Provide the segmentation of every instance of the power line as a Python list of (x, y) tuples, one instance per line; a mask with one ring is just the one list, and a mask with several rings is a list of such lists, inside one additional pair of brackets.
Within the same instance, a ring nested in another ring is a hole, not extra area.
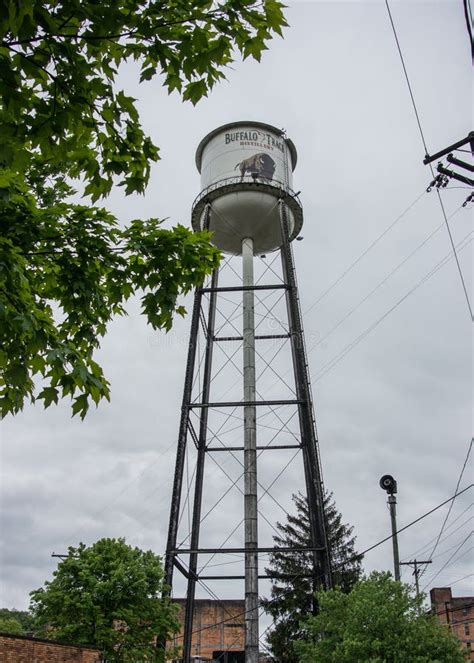
[[(313, 384), (321, 379), (355, 347), (383, 321), (389, 315), (415, 291), (428, 280), (453, 257), (450, 252), (439, 262), (414, 286), (386, 312), (377, 320), (367, 328), (355, 339), (347, 345), (321, 368), (319, 372), (315, 377), (310, 377)], [(472, 232), (470, 232), (458, 243), (457, 247), (461, 250), (465, 248), (472, 240), (467, 241)], [(324, 338), (328, 337), (342, 321), (341, 320)], [(400, 265), (387, 276), (385, 280), (395, 271), (396, 271)], [(424, 241), (415, 251), (423, 245), (427, 240)], [(407, 260), (412, 254), (410, 254), (401, 264)], [(318, 344), (318, 343), (309, 350), (312, 351)], [(371, 295), (378, 287), (378, 286), (370, 293)], [(363, 303), (363, 299), (359, 305)]]
[(473, 532), (471, 531), (465, 538), (461, 543), (456, 550), (449, 558), (446, 562), (436, 574), (430, 578), (429, 582), (426, 584), (422, 591), (424, 591), (428, 585), (433, 583), (434, 579), (440, 575), (442, 571), (446, 568), (456, 555), (463, 546), (469, 539), (472, 536)]
[(467, 575), (454, 581), (450, 583), (450, 587), (451, 586), (458, 583), (458, 582), (462, 582), (461, 581), (474, 576), (474, 573), (470, 573), (472, 574), (467, 574)]
[[(425, 151), (425, 156), (429, 154), (426, 141), (422, 127), (419, 114), (410, 82), (406, 66), (397, 33), (391, 12), (388, 0), (385, 0), (385, 3), (393, 32), (404, 73), (420, 134)], [(437, 189), (437, 194), (453, 252), (455, 257), (458, 270), (472, 322), (474, 319), (473, 313), (466, 286), (460, 265), (451, 231), (446, 213), (439, 189)], [(431, 163), (429, 166), (433, 179), (434, 173)]]
[[(464, 552), (451, 562), (451, 564), (456, 563), (458, 563), (461, 559), (474, 550), (474, 546), (471, 546), (471, 547), (464, 551)], [(472, 535), (474, 532), (474, 531), (471, 531), (470, 535), (472, 536)]]
[[(415, 291), (429, 279), (453, 257), (451, 253), (448, 254), (438, 263), (414, 286), (377, 320), (364, 330), (355, 340), (350, 343), (341, 351), (336, 355), (325, 365), (322, 368), (313, 380), (313, 383), (319, 381), (325, 375), (370, 333), (387, 317)], [(469, 233), (458, 245), (464, 244), (463, 248), (469, 244), (469, 242), (465, 243), (467, 239), (472, 233)]]
[[(426, 549), (435, 541), (437, 537), (435, 536), (429, 541), (413, 553), (406, 557), (403, 561), (405, 561), (418, 555), (423, 554)], [(474, 518), (471, 516), (464, 521), (454, 530), (448, 535), (443, 538), (440, 542), (444, 542), (450, 538), (469, 522)], [(452, 527), (473, 505), (472, 502), (446, 529), (446, 531)]]
[[(423, 520), (427, 517), (472, 488), (474, 484), (470, 484), (460, 492), (455, 494), (446, 500), (431, 509), (401, 528), (396, 532), (391, 534), (372, 545), (363, 551), (356, 554), (344, 561), (334, 567), (336, 569), (355, 560), (361, 556), (363, 556), (390, 540), (393, 536), (397, 535)], [(192, 632), (192, 636), (227, 622), (231, 620), (227, 619), (215, 623), (204, 626)], [(288, 575), (293, 579), (297, 579), (301, 577), (300, 573)], [(270, 605), (281, 597), (277, 597), (268, 601), (265, 605)], [(247, 614), (248, 610), (233, 616), (233, 619)], [(290, 589), (284, 591), (283, 594), (293, 591)], [(322, 579), (323, 576), (318, 576), (314, 579)], [(182, 634), (177, 639), (183, 639)]]
[(471, 305), (466, 286), (460, 265), (453, 238), (446, 213), (444, 205), (439, 189), (437, 187), (436, 192), (438, 197), (442, 212), (443, 216), (450, 240), (457, 266), (461, 281), (470, 315), (472, 321), (474, 321), (474, 317)]
[(343, 279), (370, 251), (374, 247), (418, 202), (425, 194), (427, 191), (423, 191), (394, 221), (390, 223), (380, 235), (375, 238), (372, 242), (340, 275), (319, 297), (304, 313), (304, 316), (315, 307), (316, 307), (323, 298), (332, 291), (333, 288), (340, 283)]
[[(89, 515), (89, 518), (97, 519), (100, 516), (112, 506), (126, 492), (130, 489), (130, 487), (143, 477), (143, 475), (159, 463), (162, 459), (176, 444), (175, 439), (165, 450), (158, 454), (158, 458), (148, 464), (113, 497), (99, 510)], [(75, 532), (75, 536), (79, 538), (87, 526), (83, 525)], [(151, 493), (154, 494), (155, 490)]]
[[(458, 546), (459, 542), (458, 540), (455, 544), (444, 550), (433, 557), (433, 559), (437, 559), (445, 555), (452, 550)], [(471, 531), (471, 536), (473, 532), (474, 531)]]
[[(334, 366), (367, 335), (393, 310), (400, 304), (415, 290), (433, 275), (450, 259), (451, 255), (447, 254), (422, 280), (389, 311), (385, 314), (369, 328), (365, 330), (362, 334), (347, 346), (327, 363), (321, 370), (314, 381), (318, 381)], [(441, 224), (400, 263), (367, 295), (337, 323), (330, 330), (323, 338), (318, 341), (308, 350), (308, 354), (327, 338), (354, 312), (405, 263), (435, 235), (443, 224)], [(457, 245), (458, 249), (472, 233), (468, 233)], [(462, 208), (461, 205), (449, 218), (454, 217)], [(461, 250), (466, 247), (462, 246)], [(324, 374), (320, 373), (324, 370)], [(285, 375), (289, 372), (288, 370)]]
[[(434, 546), (428, 558), (432, 558), (437, 548), (446, 524), (449, 518), (454, 502), (452, 502), (449, 508), (440, 530)], [(470, 455), (473, 444), (474, 438), (472, 438), (470, 442), (466, 457), (463, 464), (458, 480), (456, 485), (455, 492), (456, 493), (459, 487), (465, 469)]]
[(425, 154), (428, 154), (428, 150), (419, 115), (417, 107), (415, 101), (414, 96), (408, 75), (407, 70), (402, 52), (397, 33), (392, 16), (388, 0), (385, 0), (385, 4), (387, 9), (391, 25), (398, 51), (403, 69), (411, 100), (415, 114), (419, 130), (425, 150)]
[[(435, 273), (433, 272), (428, 274), (408, 293), (373, 325), (363, 332), (363, 334), (350, 344), (344, 348), (342, 352), (335, 356), (322, 370), (324, 373), (320, 372), (316, 377), (316, 381), (320, 379), (332, 368), (351, 350), (393, 310), (428, 278)], [(110, 508), (111, 505), (116, 502), (119, 497), (129, 489), (131, 485), (135, 483), (141, 476), (158, 462), (155, 460), (146, 467), (117, 494), (100, 510), (94, 514), (96, 518)], [(168, 453), (175, 444), (174, 440), (164, 451), (159, 454), (160, 458)], [(80, 531), (84, 530), (86, 526), (83, 526)], [(438, 268), (444, 265), (439, 263)], [(146, 511), (140, 513), (145, 513)]]
[[(336, 568), (354, 560), (355, 559), (366, 554), (391, 539), (395, 534), (397, 535), (416, 524), (459, 496), (471, 488), (474, 484), (470, 485), (422, 515), (401, 528), (395, 533), (388, 536), (368, 548), (345, 561), (335, 567)], [(231, 617), (200, 628), (192, 632), (192, 636), (233, 620), (241, 616), (245, 616), (250, 611), (244, 611)], [(211, 595), (211, 590), (201, 581), (199, 581), (201, 585)], [(268, 601), (267, 605), (271, 604), (281, 597), (277, 597)], [(293, 579), (297, 579), (302, 574), (292, 574)], [(288, 593), (292, 591), (291, 588), (282, 593)], [(185, 636), (181, 635), (175, 639), (181, 639)], [(218, 603), (221, 600), (217, 597)]]
[[(331, 334), (357, 310), (383, 285), (414, 255), (427, 244), (430, 239), (444, 226), (440, 224), (398, 264), (361, 300), (347, 313), (332, 328), (309, 349), (308, 353), (315, 349), (319, 345), (325, 341)], [(457, 214), (462, 209), (462, 205), (449, 217), (451, 218)]]
[(346, 561), (351, 561), (358, 557), (367, 553), (371, 551), (380, 545), (393, 538), (395, 534), (397, 535), (402, 532), (419, 522), (439, 509), (443, 506), (450, 502), (454, 501), (457, 497), (461, 495), (474, 486), (474, 484), (471, 484), (465, 488), (461, 491), (457, 493), (432, 509), (400, 529), (393, 534), (389, 535), (382, 540), (358, 554)]

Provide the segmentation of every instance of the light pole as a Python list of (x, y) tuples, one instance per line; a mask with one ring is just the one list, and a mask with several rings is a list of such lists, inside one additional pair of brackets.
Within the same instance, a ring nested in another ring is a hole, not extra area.
[(396, 503), (397, 483), (393, 476), (387, 474), (382, 476), (379, 483), (380, 487), (388, 493), (388, 502), (390, 511), (392, 535), (394, 566), (394, 576), (396, 581), (400, 581), (400, 568), (398, 544), (396, 518)]

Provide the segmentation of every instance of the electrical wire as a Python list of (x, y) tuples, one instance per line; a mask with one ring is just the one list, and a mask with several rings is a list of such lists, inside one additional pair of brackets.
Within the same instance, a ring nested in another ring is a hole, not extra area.
[[(424, 555), (424, 551), (428, 549), (431, 544), (435, 541), (437, 537), (436, 536), (414, 552), (404, 558), (402, 561), (407, 561), (414, 558), (419, 555)], [(443, 543), (452, 536), (474, 518), (471, 516), (464, 521), (454, 530), (449, 535), (444, 537), (441, 541)], [(452, 527), (473, 505), (472, 502), (460, 515), (456, 517), (456, 519), (444, 530), (446, 531)]]
[[(129, 490), (131, 486), (137, 482), (148, 471), (162, 461), (162, 459), (176, 444), (175, 440), (173, 440), (164, 451), (159, 454), (157, 459), (146, 465), (144, 469), (141, 471), (130, 481), (110, 500), (103, 506), (103, 508), (88, 517), (96, 519), (111, 507), (123, 494)], [(84, 525), (73, 535), (79, 539), (84, 531), (86, 526)]]
[[(430, 239), (444, 226), (440, 224), (414, 249), (399, 263), (361, 300), (347, 313), (322, 337), (314, 344), (309, 348), (308, 353), (312, 352), (317, 347), (322, 343), (327, 340), (328, 337), (356, 311), (383, 285), (414, 255), (425, 246)], [(462, 208), (462, 204), (450, 217), (451, 218), (455, 216)]]
[(405, 63), (400, 44), (395, 26), (389, 4), (388, 0), (385, 0), (386, 7), (399, 54), (409, 92), (413, 108), (422, 140), (426, 155), (428, 154), (428, 150), (417, 107), (415, 101), (413, 92), (408, 75), (407, 69)]
[[(390, 540), (395, 536), (417, 524), (444, 506), (472, 488), (474, 485), (472, 483), (465, 488), (431, 509), (401, 528), (362, 551), (345, 560), (339, 565), (335, 565), (334, 569), (338, 568), (357, 559), (361, 556), (363, 556)], [(228, 622), (230, 620), (223, 620), (213, 624), (207, 625), (193, 631), (191, 635), (195, 635), (209, 629)], [(295, 580), (301, 577), (300, 573), (290, 574), (289, 577)], [(266, 602), (266, 606), (272, 604), (281, 597), (277, 597)], [(246, 615), (248, 611), (243, 612), (233, 616), (234, 619), (240, 616)], [(283, 594), (291, 593), (292, 589), (284, 590)], [(323, 576), (319, 575), (314, 579), (318, 580), (322, 580)], [(184, 636), (178, 636), (181, 640)]]
[[(429, 273), (408, 293), (393, 307), (369, 328), (368, 328), (357, 338), (347, 346), (327, 363), (320, 371), (316, 378), (313, 378), (313, 382), (319, 380), (341, 360), (386, 317), (413, 292), (440, 269), (453, 255), (447, 254), (444, 259), (437, 264), (433, 270)], [(383, 284), (415, 253), (443, 226), (441, 224), (397, 266), (363, 299), (322, 338), (318, 341), (309, 349), (308, 353), (314, 349), (333, 332)], [(465, 248), (464, 243), (471, 234), (470, 232), (456, 247), (461, 249)], [(460, 210), (461, 206), (448, 218), (454, 217)], [(326, 369), (323, 376), (321, 372)], [(288, 375), (288, 371), (283, 375)]]
[[(454, 502), (451, 502), (450, 506), (443, 522), (439, 533), (435, 543), (429, 557), (431, 559), (435, 553), (439, 543), (441, 537), (447, 522), (451, 513)], [(456, 485), (455, 494), (459, 487), (461, 481), (473, 446), (474, 438), (471, 438), (468, 450)], [(425, 567), (422, 571), (420, 578), (426, 570), (426, 564)]]
[[(438, 559), (446, 554), (455, 548), (459, 545), (459, 541), (453, 545), (434, 556), (433, 557), (432, 559)], [(470, 534), (472, 535), (474, 532), (474, 530), (472, 530)]]
[(437, 187), (436, 191), (441, 208), (447, 230), (456, 262), (459, 274), (464, 292), (470, 316), (472, 321), (474, 321), (474, 317), (467, 289), (456, 249), (450, 226), (449, 227), (448, 219), (442, 198), (439, 190)]
[[(471, 603), (466, 603), (461, 605), (457, 607), (453, 607), (447, 608), (447, 607), (440, 611), (435, 613), (436, 615), (445, 614), (446, 614), (446, 612), (452, 613), (459, 612), (467, 608), (474, 607), (474, 602), (469, 602)], [(455, 624), (462, 623), (464, 622), (457, 622), (456, 620)], [(453, 584), (455, 583), (451, 583), (449, 584)], [(468, 577), (470, 576), (465, 576)]]
[[(337, 364), (348, 354), (386, 318), (414, 292), (446, 264), (453, 256), (450, 252), (438, 263), (414, 286), (379, 318), (362, 332), (357, 338), (350, 343), (321, 368), (319, 372), (312, 380), (313, 384), (321, 379)], [(465, 248), (472, 240), (466, 243), (467, 238), (473, 233), (469, 233), (458, 245), (459, 248), (463, 244), (462, 248)]]
[[(131, 485), (137, 481), (140, 477), (160, 460), (162, 456), (166, 454), (169, 451), (175, 446), (175, 442), (173, 439), (173, 441), (163, 453), (161, 454), (159, 459), (148, 466), (141, 472), (124, 488), (114, 497), (112, 501), (106, 504), (101, 511), (97, 512), (95, 515), (96, 517), (101, 514), (109, 508), (122, 494), (128, 490)], [(330, 366), (331, 369), (337, 362), (344, 357), (340, 357), (335, 363)], [(318, 375), (317, 379), (319, 379), (324, 376)], [(417, 287), (422, 284), (420, 282), (416, 287)], [(351, 350), (353, 346), (353, 344), (352, 343), (351, 346)], [(357, 339), (356, 338), (357, 343), (356, 344), (358, 343)], [(83, 526), (82, 531), (84, 528)]]
[(449, 583), (449, 586), (451, 586), (460, 582), (462, 582), (461, 581), (474, 576), (474, 572), (470, 574), (466, 575), (461, 578), (458, 579)]
[[(405, 62), (390, 8), (388, 0), (385, 0), (386, 7), (403, 69), (418, 127), (425, 151), (425, 155), (429, 154), (426, 141), (422, 127), (419, 114), (410, 82)], [(464, 278), (456, 251), (453, 238), (446, 213), (441, 195), (438, 187), (436, 191), (449, 237), (465, 296), (471, 320), (474, 321), (473, 313)], [(432, 164), (429, 165), (433, 179), (435, 178)]]
[(432, 583), (441, 573), (449, 564), (455, 557), (458, 552), (469, 539), (473, 534), (472, 530), (465, 538), (461, 543), (453, 554), (449, 558), (441, 568), (434, 576), (430, 576), (428, 583), (423, 587), (422, 592), (424, 592), (428, 585)]
[(315, 302), (304, 311), (305, 316), (314, 308), (343, 280), (346, 275), (350, 273), (355, 266), (369, 253), (372, 248), (376, 246), (379, 242), (418, 202), (425, 194), (427, 192), (424, 190), (396, 219), (389, 224), (381, 234), (377, 236), (365, 250), (356, 258), (352, 262), (339, 276), (318, 298)]

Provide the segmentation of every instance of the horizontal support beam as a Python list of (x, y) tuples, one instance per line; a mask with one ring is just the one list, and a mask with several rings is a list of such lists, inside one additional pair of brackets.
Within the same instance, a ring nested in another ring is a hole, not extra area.
[[(283, 339), (290, 338), (290, 334), (276, 334), (274, 335), (256, 335), (254, 340), (264, 340)], [(215, 337), (212, 339), (216, 342), (239, 341), (243, 341), (243, 336), (230, 336), (228, 337)]]
[(230, 554), (251, 552), (254, 553), (284, 553), (307, 552), (322, 551), (326, 549), (322, 547), (265, 547), (251, 548), (240, 547), (236, 548), (206, 548), (184, 549), (177, 549), (168, 552), (172, 555), (189, 554)]
[(451, 154), (448, 154), (447, 159), (448, 162), (460, 167), (461, 167), (471, 172), (474, 172), (474, 166), (466, 162), (455, 157)]
[(442, 174), (457, 180), (470, 186), (474, 186), (474, 180), (467, 177), (459, 174), (442, 166), (440, 163), (437, 167), (438, 172)]
[(239, 407), (256, 406), (266, 406), (289, 405), (299, 405), (304, 403), (304, 400), (293, 399), (291, 400), (274, 400), (252, 401), (240, 401), (222, 402), (200, 403), (191, 403), (186, 406), (190, 409), (199, 408)]
[(474, 142), (474, 132), (470, 132), (467, 137), (451, 145), (431, 156), (427, 154), (422, 162), (426, 165), (439, 158), (442, 157), (452, 151), (461, 147), (469, 142)]
[[(266, 450), (291, 449), (300, 449), (302, 445), (271, 445), (267, 446), (257, 446), (256, 449), (262, 451)], [(234, 447), (207, 447), (206, 451), (212, 451), (210, 452), (219, 451), (244, 451), (246, 447), (240, 446), (236, 446)]]
[(288, 289), (287, 284), (281, 283), (280, 284), (266, 285), (237, 286), (207, 287), (202, 288), (201, 292), (205, 293), (216, 292), (241, 292), (245, 291), (268, 290), (275, 290)]

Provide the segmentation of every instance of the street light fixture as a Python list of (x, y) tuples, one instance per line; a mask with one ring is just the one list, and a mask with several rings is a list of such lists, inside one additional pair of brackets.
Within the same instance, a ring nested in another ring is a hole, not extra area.
[(387, 492), (388, 496), (388, 502), (390, 511), (392, 534), (393, 553), (394, 563), (394, 576), (396, 581), (400, 581), (400, 568), (398, 544), (396, 518), (396, 503), (397, 483), (392, 475), (386, 474), (381, 477), (379, 484), (381, 488)]

